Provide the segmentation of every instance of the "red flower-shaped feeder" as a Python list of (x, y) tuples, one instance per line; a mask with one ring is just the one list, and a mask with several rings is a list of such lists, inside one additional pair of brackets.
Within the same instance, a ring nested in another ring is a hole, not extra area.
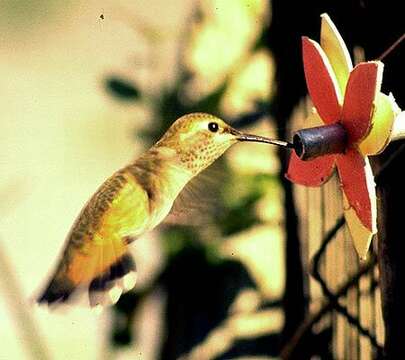
[(357, 251), (362, 258), (366, 256), (372, 236), (376, 231), (376, 199), (374, 179), (367, 156), (381, 152), (392, 139), (394, 122), (399, 110), (393, 98), (380, 93), (383, 69), (383, 64), (378, 61), (362, 62), (353, 68), (348, 51), (338, 31), (328, 16), (323, 13), (321, 31), (321, 45), (306, 37), (302, 38), (304, 70), (309, 94), (318, 115), (325, 125), (315, 128), (299, 130), (294, 137), (295, 152), (291, 153), (287, 174), (287, 178), (296, 183), (308, 186), (320, 186), (326, 182), (337, 167), (343, 193), (345, 217)]

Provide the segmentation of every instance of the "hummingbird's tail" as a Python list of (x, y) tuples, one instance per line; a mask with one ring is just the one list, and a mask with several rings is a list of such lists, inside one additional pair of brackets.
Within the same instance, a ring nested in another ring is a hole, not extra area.
[(123, 293), (132, 289), (135, 285), (137, 277), (135, 262), (130, 254), (126, 253), (103, 274), (93, 279), (90, 284), (88, 289), (89, 295), (90, 306), (93, 307), (100, 305), (112, 304), (116, 302)]
[(39, 303), (46, 303), (50, 305), (56, 303), (62, 302), (66, 302), (74, 291), (76, 287), (74, 283), (67, 278), (68, 277), (55, 276), (50, 282), (46, 288), (38, 298), (37, 301)]
[(115, 303), (119, 298), (121, 294), (133, 288), (136, 281), (136, 267), (131, 255), (126, 253), (113, 264), (104, 272), (100, 275), (94, 277), (91, 281), (86, 284), (76, 284), (70, 280), (66, 272), (57, 271), (56, 274), (42, 293), (37, 300), (38, 303), (44, 303), (51, 305), (67, 302), (77, 290), (88, 290), (89, 301), (91, 307), (107, 305)]

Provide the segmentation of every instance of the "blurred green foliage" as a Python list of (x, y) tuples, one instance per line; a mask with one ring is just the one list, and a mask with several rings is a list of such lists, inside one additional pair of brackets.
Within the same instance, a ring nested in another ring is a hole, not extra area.
[[(278, 178), (267, 175), (243, 175), (231, 170), (222, 159), (220, 165), (224, 178), (233, 180), (221, 182), (219, 188), (221, 205), (210, 214), (215, 230), (210, 232), (214, 238), (206, 242), (206, 234), (198, 228), (171, 226), (165, 228), (162, 235), (168, 257), (167, 266), (146, 291), (128, 294), (122, 297), (116, 307), (115, 330), (122, 323), (127, 323), (125, 341), (115, 341), (116, 345), (131, 342), (131, 322), (140, 300), (159, 286), (167, 291), (167, 301), (165, 312), (165, 321), (167, 336), (161, 354), (161, 359), (175, 359), (205, 339), (212, 329), (226, 319), (230, 305), (239, 291), (245, 287), (256, 288), (242, 262), (222, 258), (216, 249), (225, 236), (236, 235), (260, 223), (256, 210), (257, 203), (270, 191), (276, 192), (282, 187), (284, 194), (283, 210), (286, 232), (286, 278), (282, 304), (284, 315), (284, 328), (281, 333), (236, 342), (228, 353), (222, 355), (217, 359), (228, 359), (243, 355), (262, 355), (277, 356), (281, 348), (287, 344), (308, 314), (307, 276), (304, 272), (298, 228), (298, 216), (295, 210), (292, 186), (283, 176), (282, 168)], [(316, 37), (319, 31), (319, 15), (326, 11), (341, 22), (345, 37), (353, 46), (361, 44), (365, 48), (367, 60), (376, 58), (387, 45), (392, 43), (401, 33), (401, 21), (392, 21), (392, 16), (401, 12), (392, 12), (393, 4), (382, 7), (369, 1), (329, 3), (320, 0), (312, 3), (295, 3), (272, 0), (271, 25), (263, 23), (262, 30), (246, 55), (250, 56), (255, 51), (265, 48), (271, 51), (275, 66), (275, 80), (278, 89), (272, 100), (272, 106), (261, 103), (257, 113), (243, 114), (236, 120), (236, 124), (253, 124), (264, 113), (271, 113), (277, 124), (277, 135), (281, 140), (289, 136), (287, 122), (299, 102), (307, 94), (302, 68), (300, 41), (302, 35)], [(192, 102), (184, 100), (185, 84), (193, 76), (182, 63), (177, 80), (171, 88), (163, 89), (157, 98), (153, 99), (153, 125), (140, 134), (150, 144), (157, 140), (175, 119), (184, 114), (195, 111), (209, 112), (221, 117), (220, 105), (230, 84), (228, 77), (210, 93)], [(306, 359), (318, 354), (320, 358), (332, 358), (332, 326), (327, 326), (322, 332), (310, 328), (301, 345), (294, 349), (294, 358)], [(385, 71), (384, 81), (387, 88), (398, 96), (402, 94), (397, 74), (402, 59), (398, 56), (386, 60), (391, 62)], [(195, 22), (203, 22), (205, 16), (203, 11), (196, 11)], [(381, 26), (373, 26), (384, 18), (391, 20), (383, 26), (387, 31), (381, 32)], [(286, 166), (287, 154), (280, 149), (281, 167)], [(234, 186), (238, 183), (243, 183), (243, 191)], [(348, 11), (356, 16), (347, 16)], [(123, 315), (128, 321), (122, 321)]]
[(119, 100), (126, 101), (134, 101), (140, 99), (140, 92), (138, 88), (133, 84), (127, 80), (113, 75), (108, 77), (105, 81), (105, 87), (107, 92)]
[(223, 236), (231, 235), (245, 230), (261, 222), (257, 215), (256, 206), (259, 200), (271, 189), (277, 189), (277, 185), (278, 181), (274, 175), (268, 174), (238, 175), (230, 174), (236, 181), (243, 182), (244, 186), (246, 190), (239, 196), (235, 196), (235, 180), (231, 182), (223, 184), (223, 194), (222, 199), (225, 206), (225, 211), (216, 218), (216, 224), (221, 230)]
[(69, 12), (71, 8), (71, 1), (60, 1), (38, 0), (33, 1), (31, 0), (27, 1), (17, 0), (0, 0), (0, 30), (2, 26), (6, 26), (11, 29), (15, 29), (15, 34), (23, 36), (34, 27), (40, 27), (45, 25), (44, 18), (46, 18), (48, 22), (52, 20), (54, 15), (61, 10), (61, 6)]
[[(262, 174), (237, 174), (228, 167), (223, 158), (216, 162), (217, 171), (221, 174), (221, 181), (217, 181), (218, 202), (208, 215), (211, 229), (208, 242), (206, 227), (173, 225), (165, 226), (161, 234), (167, 258), (166, 265), (153, 283), (143, 290), (124, 294), (114, 308), (114, 319), (112, 333), (112, 343), (117, 346), (129, 345), (133, 339), (131, 324), (138, 306), (150, 293), (159, 288), (166, 290), (167, 302), (165, 312), (166, 331), (168, 335), (163, 345), (161, 359), (173, 359), (190, 350), (205, 338), (210, 331), (227, 318), (230, 307), (241, 290), (247, 288), (257, 289), (244, 264), (238, 260), (224, 258), (218, 250), (223, 238), (246, 230), (261, 222), (257, 215), (256, 207), (258, 203), (268, 191), (277, 186), (278, 180), (274, 175)], [(177, 79), (172, 87), (162, 89), (158, 96), (152, 99), (153, 123), (135, 135), (152, 145), (178, 117), (190, 112), (208, 112), (221, 117), (220, 104), (230, 83), (228, 77), (212, 92), (192, 102), (184, 100), (185, 85), (192, 76), (185, 66), (181, 64)], [(142, 101), (142, 89), (128, 80), (110, 76), (105, 82), (106, 90), (116, 98), (125, 101)], [(234, 119), (235, 123), (242, 123), (252, 124), (263, 116), (263, 111), (267, 105), (257, 99), (260, 109), (260, 115), (242, 114), (240, 119)], [(252, 49), (257, 50), (265, 45), (261, 34)], [(243, 191), (238, 191), (237, 182), (243, 184)]]

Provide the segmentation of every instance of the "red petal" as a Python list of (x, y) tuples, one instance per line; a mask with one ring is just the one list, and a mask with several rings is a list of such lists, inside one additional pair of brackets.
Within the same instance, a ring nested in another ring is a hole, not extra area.
[(355, 148), (349, 148), (346, 153), (347, 154), (337, 156), (337, 165), (342, 187), (345, 194), (350, 205), (354, 210), (359, 218), (362, 224), (373, 233), (376, 231), (376, 199), (374, 178), (367, 157), (363, 157)]
[(317, 43), (306, 37), (302, 37), (304, 71), (308, 90), (313, 103), (323, 121), (327, 124), (335, 122), (339, 120), (341, 111), (338, 94), (340, 92), (337, 80), (330, 63), (325, 53)]
[(292, 152), (289, 161), (288, 168), (287, 172), (285, 176), (291, 181), (295, 183), (307, 186), (319, 186), (325, 183), (329, 179), (333, 172), (334, 168), (335, 159), (335, 155), (329, 155), (320, 157), (313, 160), (305, 161), (301, 160), (294, 152)]
[(342, 123), (348, 131), (349, 143), (357, 142), (363, 138), (369, 133), (371, 126), (371, 121), (373, 109), (373, 103), (377, 93), (380, 90), (383, 65), (379, 62), (365, 62), (357, 65), (353, 70), (350, 75), (346, 89), (341, 119)]

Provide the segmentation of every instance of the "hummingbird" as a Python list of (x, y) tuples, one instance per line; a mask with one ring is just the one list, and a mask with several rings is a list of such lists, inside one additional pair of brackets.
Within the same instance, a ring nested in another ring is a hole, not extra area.
[(123, 292), (130, 291), (136, 284), (136, 270), (134, 261), (129, 252), (129, 245), (135, 240), (161, 223), (169, 213), (176, 198), (188, 182), (217, 159), (231, 146), (240, 141), (259, 142), (289, 147), (289, 142), (243, 133), (233, 128), (217, 117), (203, 113), (193, 113), (181, 117), (174, 122), (159, 141), (132, 163), (117, 171), (102, 184), (83, 208), (73, 225), (67, 237), (65, 245), (53, 275), (36, 301), (50, 305), (67, 302), (79, 290), (87, 291), (91, 308), (115, 303)]

